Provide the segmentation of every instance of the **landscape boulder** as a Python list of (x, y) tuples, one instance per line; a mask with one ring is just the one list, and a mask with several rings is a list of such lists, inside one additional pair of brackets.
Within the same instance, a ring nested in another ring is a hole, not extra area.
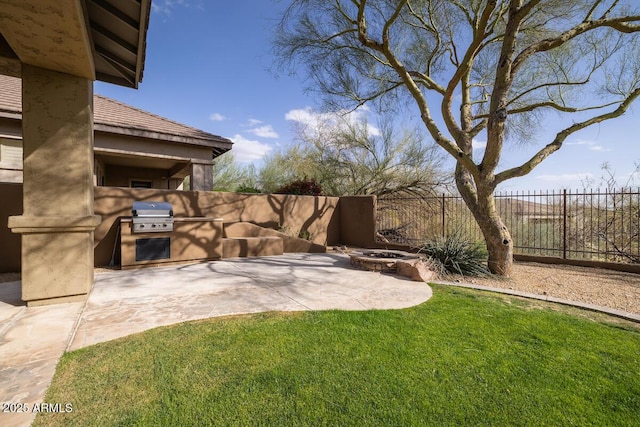
[(412, 280), (426, 282), (437, 279), (437, 274), (430, 269), (429, 261), (421, 258), (414, 259), (398, 260), (396, 264), (397, 270), (397, 274), (410, 278)]

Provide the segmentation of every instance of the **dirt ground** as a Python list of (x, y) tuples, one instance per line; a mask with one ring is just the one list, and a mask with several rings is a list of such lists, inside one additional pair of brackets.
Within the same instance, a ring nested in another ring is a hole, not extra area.
[(533, 263), (515, 262), (512, 277), (508, 279), (455, 277), (454, 279), (469, 283), (519, 291), (541, 295), (545, 295), (617, 309), (632, 313), (640, 314), (640, 275), (596, 268)]
[[(450, 280), (544, 295), (608, 307), (632, 313), (640, 314), (640, 275), (636, 274), (593, 268), (570, 266), (515, 262), (512, 277), (508, 279), (458, 277), (446, 278)], [(20, 275), (16, 273), (0, 274), (0, 282), (6, 282), (20, 280)]]

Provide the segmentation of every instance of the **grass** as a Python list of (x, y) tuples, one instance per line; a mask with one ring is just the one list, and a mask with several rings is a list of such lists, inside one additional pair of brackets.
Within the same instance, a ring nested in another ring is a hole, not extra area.
[(401, 426), (426, 425), (616, 425), (637, 425), (640, 408), (640, 330), (632, 324), (602, 322), (607, 318), (572, 309), (571, 313), (547, 304), (462, 289), (434, 286), (434, 298), (419, 306), (402, 310), (352, 312), (338, 311), (264, 314), (215, 319), (160, 328), (66, 354), (60, 363), (45, 402), (73, 403), (73, 413), (39, 414), (34, 425), (122, 426), (269, 425), (370, 425)]

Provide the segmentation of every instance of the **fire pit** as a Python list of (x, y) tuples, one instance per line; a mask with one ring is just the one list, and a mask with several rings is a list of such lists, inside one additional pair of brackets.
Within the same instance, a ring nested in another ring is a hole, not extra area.
[(402, 260), (411, 260), (420, 258), (419, 256), (403, 251), (378, 249), (376, 250), (367, 250), (362, 252), (358, 252), (350, 254), (350, 263), (354, 266), (366, 270), (389, 273), (396, 273), (397, 269), (397, 261)]

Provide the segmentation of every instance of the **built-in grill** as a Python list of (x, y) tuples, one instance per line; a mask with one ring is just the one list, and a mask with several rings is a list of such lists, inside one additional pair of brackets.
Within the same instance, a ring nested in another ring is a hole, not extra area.
[(133, 233), (162, 232), (168, 232), (173, 231), (174, 224), (172, 204), (165, 202), (143, 202), (138, 201), (133, 202), (132, 213)]

